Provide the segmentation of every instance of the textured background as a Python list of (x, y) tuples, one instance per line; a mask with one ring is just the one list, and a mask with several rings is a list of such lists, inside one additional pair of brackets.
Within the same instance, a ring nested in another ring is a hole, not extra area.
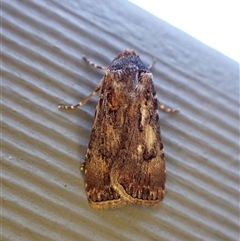
[[(116, 0), (112, 1), (102, 0), (97, 1), (77, 0), (60, 1), (56, 0), (16, 1), (2, 0), (1, 5), (2, 92), (3, 96), (2, 107), (2, 167), (1, 171), (2, 185), (2, 240), (22, 241), (43, 240), (171, 240), (238, 240), (239, 234), (239, 64), (168, 24), (126, 1)], [(167, 191), (163, 203), (157, 208), (145, 208), (137, 206), (127, 206), (120, 209), (105, 211), (93, 211), (88, 205), (84, 188), (84, 178), (78, 169), (84, 157), (89, 140), (97, 98), (93, 98), (84, 106), (74, 111), (61, 111), (57, 109), (59, 103), (74, 104), (86, 97), (97, 85), (103, 73), (86, 65), (81, 57), (83, 53), (96, 63), (106, 66), (121, 50), (134, 49), (141, 57), (146, 64), (151, 63), (153, 57), (158, 59), (153, 71), (155, 84), (160, 101), (172, 107), (179, 107), (182, 111), (178, 114), (160, 113), (161, 127), (167, 162)]]

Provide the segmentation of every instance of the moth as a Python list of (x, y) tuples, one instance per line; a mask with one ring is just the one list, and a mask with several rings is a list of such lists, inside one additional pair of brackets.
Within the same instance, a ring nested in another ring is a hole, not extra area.
[(163, 105), (158, 103), (156, 92), (154, 86), (152, 73), (150, 71), (152, 65), (148, 66), (144, 64), (140, 58), (134, 51), (126, 50), (118, 55), (107, 67), (101, 67), (90, 62), (84, 55), (83, 59), (89, 64), (97, 68), (104, 70), (105, 74), (96, 88), (87, 98), (75, 105), (71, 106), (60, 105), (58, 108), (73, 109), (84, 104), (94, 95), (99, 92), (99, 96), (89, 143), (82, 170), (83, 169), (85, 173), (85, 188), (89, 204), (94, 209), (107, 209), (118, 208), (127, 204), (136, 204), (144, 206), (154, 206), (160, 203), (164, 196), (165, 191), (166, 171), (163, 145), (160, 132), (160, 125), (158, 111), (158, 106), (162, 109), (168, 112), (175, 112), (179, 110), (167, 108)]

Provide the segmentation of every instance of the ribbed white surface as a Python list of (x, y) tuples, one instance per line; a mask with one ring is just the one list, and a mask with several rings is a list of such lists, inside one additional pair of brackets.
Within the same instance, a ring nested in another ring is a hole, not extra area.
[[(3, 0), (1, 4), (2, 42), (2, 111), (3, 115), (2, 130), (2, 167), (1, 171), (2, 183), (2, 240), (22, 241), (35, 240), (191, 240), (239, 240), (239, 75), (239, 64), (204, 45), (183, 33), (126, 1), (57, 1), (52, 0), (30, 1), (13, 1)], [(157, 208), (143, 208), (136, 206), (127, 206), (120, 209), (108, 211), (93, 211), (88, 205), (84, 188), (84, 178), (78, 169), (84, 157), (89, 139), (97, 98), (96, 96), (83, 107), (75, 111), (61, 111), (57, 109), (59, 103), (74, 104), (88, 95), (97, 85), (103, 74), (86, 65), (81, 58), (83, 53), (96, 63), (107, 65), (121, 50), (134, 49), (149, 64), (154, 56), (158, 59), (153, 71), (156, 87), (160, 101), (172, 107), (181, 107), (181, 113), (172, 115), (161, 113), (161, 128), (167, 160), (167, 193), (161, 206)]]

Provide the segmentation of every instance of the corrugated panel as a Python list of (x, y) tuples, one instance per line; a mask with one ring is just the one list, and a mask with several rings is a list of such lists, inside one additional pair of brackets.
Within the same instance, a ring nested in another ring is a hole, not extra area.
[[(3, 0), (1, 5), (2, 39), (2, 92), (3, 96), (2, 149), (2, 240), (120, 240), (238, 240), (239, 236), (239, 87), (239, 64), (126, 1), (59, 1), (55, 0), (27, 1), (13, 1)], [(161, 206), (157, 208), (143, 208), (136, 206), (127, 206), (120, 209), (108, 211), (94, 211), (88, 206), (84, 189), (84, 179), (78, 169), (84, 157), (89, 139), (97, 98), (96, 96), (83, 107), (75, 111), (58, 111), (57, 106), (61, 103), (74, 104), (88, 95), (98, 83), (103, 74), (86, 65), (80, 56), (84, 54), (96, 63), (107, 65), (122, 50), (133, 49), (149, 64), (154, 56), (158, 59), (153, 71), (156, 87), (160, 101), (172, 107), (181, 107), (181, 112), (177, 114), (160, 113), (162, 135), (167, 159), (167, 193)]]

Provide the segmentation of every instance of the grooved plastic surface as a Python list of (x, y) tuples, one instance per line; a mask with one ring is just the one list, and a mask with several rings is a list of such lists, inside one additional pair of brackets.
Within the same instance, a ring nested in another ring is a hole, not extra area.
[[(202, 240), (235, 241), (239, 239), (239, 64), (163, 21), (155, 17), (127, 1), (116, 0), (112, 1), (60, 1), (56, 0), (26, 1), (14, 1), (2, 0), (1, 5), (1, 26), (2, 126), (2, 167), (1, 171), (2, 185), (1, 197), (2, 201), (2, 240), (16, 241), (107, 240), (170, 240)], [(177, 114), (160, 113), (161, 129), (166, 157), (167, 171), (166, 194), (162, 204), (157, 208), (145, 208), (137, 206), (126, 206), (120, 209), (105, 211), (92, 211), (87, 202), (84, 187), (84, 178), (79, 169), (87, 149), (98, 96), (93, 97), (86, 105), (74, 111), (58, 110), (58, 104), (75, 104), (86, 97), (98, 84), (104, 73), (89, 66), (82, 60), (82, 55), (86, 55), (92, 61), (101, 65), (108, 65), (113, 58), (126, 49), (134, 49), (147, 65), (155, 57), (157, 61), (152, 71), (159, 100), (170, 107), (178, 107), (182, 110)]]

